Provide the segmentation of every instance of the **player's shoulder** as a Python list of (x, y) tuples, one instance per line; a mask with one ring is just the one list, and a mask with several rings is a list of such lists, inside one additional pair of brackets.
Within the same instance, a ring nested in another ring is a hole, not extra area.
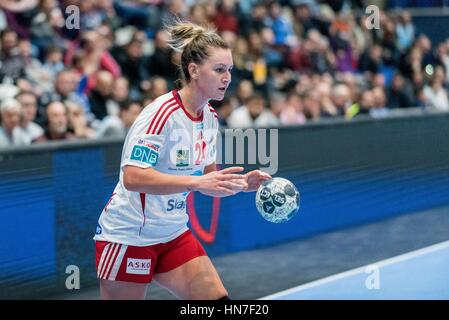
[(151, 113), (155, 113), (156, 112), (160, 109), (178, 105), (178, 102), (172, 91), (171, 91), (160, 96), (155, 99), (150, 103), (148, 105), (144, 106), (144, 111)]
[(145, 118), (148, 119), (147, 128), (147, 134), (154, 134), (158, 135), (162, 133), (167, 123), (169, 123), (172, 116), (180, 107), (179, 99), (176, 96), (174, 90), (160, 96), (144, 108)]

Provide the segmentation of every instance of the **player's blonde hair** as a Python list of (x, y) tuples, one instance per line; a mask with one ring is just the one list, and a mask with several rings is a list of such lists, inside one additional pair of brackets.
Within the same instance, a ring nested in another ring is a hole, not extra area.
[(180, 72), (182, 82), (189, 82), (191, 78), (188, 69), (189, 64), (193, 62), (200, 65), (210, 56), (209, 48), (216, 48), (229, 49), (228, 45), (225, 42), (216, 32), (215, 30), (208, 27), (204, 27), (188, 22), (183, 22), (179, 20), (173, 24), (165, 27), (170, 37), (168, 43), (170, 47), (176, 51), (181, 53)]

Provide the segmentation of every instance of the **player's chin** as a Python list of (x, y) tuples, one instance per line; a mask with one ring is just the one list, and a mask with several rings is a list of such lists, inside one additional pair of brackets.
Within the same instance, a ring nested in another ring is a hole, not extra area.
[(219, 101), (223, 100), (226, 92), (226, 90), (218, 90), (216, 95), (215, 96), (213, 100)]

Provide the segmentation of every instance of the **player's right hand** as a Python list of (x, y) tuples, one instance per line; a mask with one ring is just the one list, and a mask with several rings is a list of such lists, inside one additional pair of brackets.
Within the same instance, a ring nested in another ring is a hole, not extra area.
[(224, 197), (228, 196), (233, 195), (244, 190), (248, 187), (247, 181), (247, 177), (242, 174), (238, 174), (238, 172), (242, 172), (245, 169), (242, 167), (230, 167), (225, 169), (211, 172), (197, 178), (192, 190), (201, 192), (203, 194), (215, 197)]

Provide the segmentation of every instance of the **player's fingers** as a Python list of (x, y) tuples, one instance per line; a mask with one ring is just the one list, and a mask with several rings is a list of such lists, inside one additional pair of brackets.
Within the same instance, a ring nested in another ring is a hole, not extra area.
[(227, 168), (224, 169), (219, 171), (220, 173), (225, 174), (240, 172), (244, 170), (244, 168), (239, 166), (236, 166)]
[(221, 181), (219, 184), (220, 187), (223, 187), (231, 190), (238, 191), (239, 191), (245, 188), (245, 184), (247, 187), (247, 184), (245, 183), (238, 183), (230, 181)]
[(272, 179), (271, 175), (268, 174), (264, 172), (261, 172), (260, 179), (264, 181)]
[(220, 176), (221, 181), (222, 180), (239, 180), (246, 181), (247, 179), (248, 178), (244, 175), (240, 174), (224, 174)]

